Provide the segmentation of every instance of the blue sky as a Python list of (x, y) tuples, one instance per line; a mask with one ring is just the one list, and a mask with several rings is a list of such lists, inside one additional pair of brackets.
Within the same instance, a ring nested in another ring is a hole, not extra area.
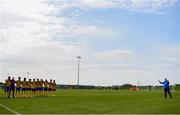
[[(176, 0), (1, 0), (1, 29), (2, 27), (0, 43), (1, 47), (0, 52), (1, 56), (0, 71), (1, 76), (0, 81), (4, 81), (8, 73), (12, 76), (18, 77), (17, 76), (49, 79), (51, 78), (55, 79), (58, 83), (65, 84), (76, 84), (77, 78), (77, 61), (76, 56), (78, 55), (82, 56), (81, 63), (80, 84), (97, 85), (120, 85), (126, 83), (131, 83), (136, 85), (139, 80), (141, 85), (158, 85), (157, 79), (167, 78), (174, 84), (180, 82), (179, 76), (180, 64), (179, 55), (180, 57), (180, 12), (180, 1)], [(29, 71), (30, 75), (25, 74)]]

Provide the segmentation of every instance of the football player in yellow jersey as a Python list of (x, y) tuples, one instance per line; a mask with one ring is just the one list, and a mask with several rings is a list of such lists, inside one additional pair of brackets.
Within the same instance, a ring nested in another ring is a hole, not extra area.
[(11, 80), (10, 76), (9, 75), (7, 80), (5, 80), (5, 84), (4, 95), (7, 96), (8, 96), (10, 90)]
[(22, 96), (26, 96), (27, 91), (27, 87), (26, 89), (27, 86), (26, 83), (27, 85), (26, 79), (25, 77), (23, 82), (22, 80)]
[(48, 89), (49, 93), (49, 96), (52, 96), (52, 79), (50, 79), (49, 86), (49, 91)]
[(36, 91), (36, 83), (35, 79), (33, 79), (32, 84), (32, 95), (34, 98)]
[(45, 80), (44, 85), (44, 95), (47, 96), (48, 96), (48, 92), (49, 84), (47, 80)]
[(40, 93), (39, 80), (40, 79), (37, 79), (36, 84), (36, 95), (39, 95)]
[(21, 77), (18, 77), (18, 80), (16, 82), (16, 97), (20, 97), (21, 95), (21, 87), (22, 89)]
[(56, 83), (54, 79), (52, 85), (52, 96), (55, 96), (56, 87)]
[(40, 90), (40, 94), (42, 97), (43, 93), (43, 88), (44, 82), (42, 78), (39, 83)]
[(30, 78), (29, 81), (27, 83), (27, 96), (30, 97), (31, 95), (31, 90), (32, 86), (30, 85), (32, 85), (31, 80)]

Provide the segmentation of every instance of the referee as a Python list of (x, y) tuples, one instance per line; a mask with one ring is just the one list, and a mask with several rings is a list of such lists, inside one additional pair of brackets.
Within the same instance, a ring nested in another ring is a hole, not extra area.
[(168, 80), (167, 81), (166, 77), (162, 83), (160, 80), (158, 80), (160, 84), (163, 84), (164, 90), (164, 98), (167, 98), (167, 92), (169, 94), (170, 98), (172, 98), (171, 91), (170, 93), (170, 88), (169, 84), (170, 84)]

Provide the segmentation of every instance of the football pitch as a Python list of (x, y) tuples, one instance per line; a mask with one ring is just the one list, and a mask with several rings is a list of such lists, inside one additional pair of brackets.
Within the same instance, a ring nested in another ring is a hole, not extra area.
[(56, 96), (54, 97), (38, 97), (16, 98), (7, 98), (3, 97), (3, 90), (0, 90), (0, 114), (9, 114), (13, 113), (26, 114), (132, 114), (130, 113), (137, 114), (173, 114), (180, 113), (180, 92), (178, 91), (172, 93), (174, 98), (170, 99), (169, 97), (166, 99), (163, 98), (163, 91), (140, 91), (110, 90), (57, 90)]

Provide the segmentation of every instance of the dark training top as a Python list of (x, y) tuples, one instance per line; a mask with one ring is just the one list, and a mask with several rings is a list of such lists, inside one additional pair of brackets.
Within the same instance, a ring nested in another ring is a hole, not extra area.
[(165, 89), (169, 88), (169, 84), (170, 84), (168, 80), (163, 81), (165, 82), (159, 82), (164, 85), (163, 86)]
[(11, 88), (15, 88), (15, 80), (10, 80), (11, 84), (10, 86)]

